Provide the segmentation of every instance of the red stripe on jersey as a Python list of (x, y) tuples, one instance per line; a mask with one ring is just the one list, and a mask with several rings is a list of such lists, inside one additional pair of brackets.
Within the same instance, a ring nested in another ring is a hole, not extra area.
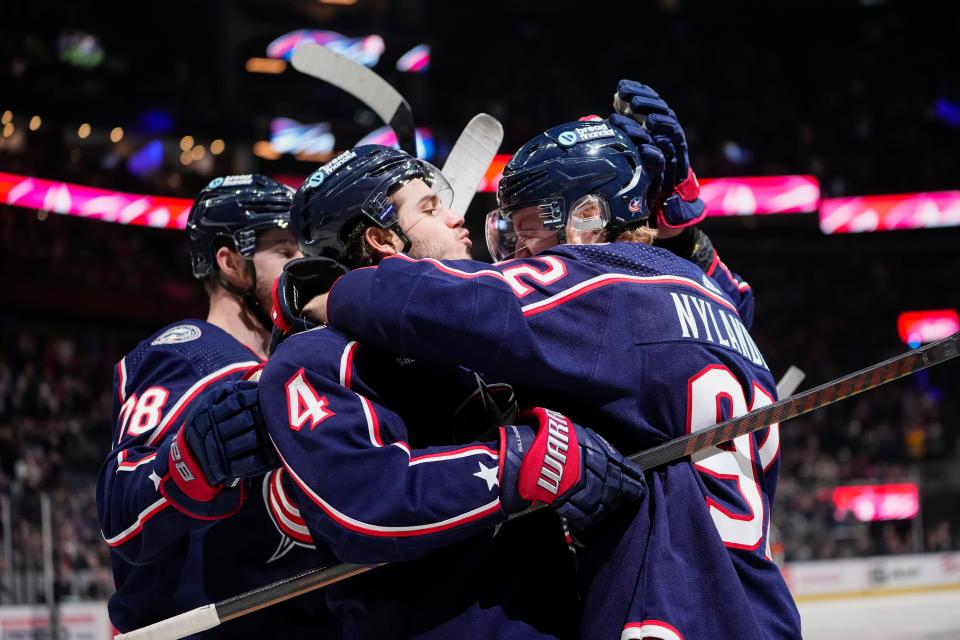
[(121, 406), (126, 401), (126, 394), (125, 387), (127, 379), (125, 364), (125, 356), (117, 363), (118, 377), (118, 395)]
[(353, 360), (356, 350), (359, 345), (356, 341), (352, 341), (347, 344), (341, 357), (339, 377), (341, 386), (350, 390), (352, 378)]
[(713, 253), (713, 258), (710, 265), (706, 271), (706, 276), (712, 277), (716, 269), (720, 262), (719, 259), (719, 255), (715, 249)]
[(110, 547), (117, 547), (124, 543), (142, 531), (144, 524), (150, 519), (171, 505), (169, 501), (165, 498), (161, 498), (139, 514), (134, 524), (130, 527), (112, 538), (103, 538)]
[(158, 452), (153, 452), (137, 460), (133, 461), (127, 460), (129, 451), (125, 449), (121, 451), (118, 457), (118, 470), (127, 471), (131, 471), (144, 464), (148, 463), (156, 458)]
[(243, 362), (225, 367), (204, 378), (188, 391), (188, 395), (182, 396), (177, 402), (172, 413), (164, 417), (158, 428), (149, 438), (145, 444), (152, 446), (163, 437), (187, 406), (209, 386), (229, 376), (255, 368), (259, 364)]
[(486, 446), (473, 446), (454, 450), (411, 457), (410, 464), (453, 459), (474, 455), (485, 454), (495, 459), (499, 458), (498, 452)]
[(643, 640), (647, 639), (668, 640), (684, 640), (683, 635), (673, 626), (663, 621), (652, 619), (641, 622), (632, 622), (625, 625), (621, 636), (621, 640)]
[(378, 447), (382, 447), (383, 443), (380, 432), (380, 426), (378, 417), (370, 401), (358, 393), (357, 395), (363, 407), (368, 426), (368, 430), (371, 443)]
[(316, 505), (333, 520), (346, 529), (367, 535), (379, 537), (412, 537), (441, 532), (453, 528), (484, 518), (499, 512), (500, 508), (499, 499), (470, 511), (466, 512), (443, 521), (418, 525), (392, 527), (368, 524), (350, 517), (337, 510), (319, 496), (304, 481), (300, 479), (281, 455), (281, 461), (291, 478)]
[(557, 307), (571, 300), (602, 287), (618, 284), (658, 285), (666, 285), (681, 286), (693, 289), (736, 314), (736, 308), (724, 298), (687, 279), (668, 276), (661, 276), (643, 277), (612, 274), (608, 274), (592, 278), (559, 293), (538, 302), (527, 305), (522, 308), (523, 315), (527, 317), (539, 314)]

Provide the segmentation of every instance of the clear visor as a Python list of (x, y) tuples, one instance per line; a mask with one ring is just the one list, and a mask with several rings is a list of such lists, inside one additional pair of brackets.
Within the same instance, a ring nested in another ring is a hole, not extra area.
[(485, 237), (491, 256), (498, 261), (535, 255), (553, 246), (567, 242), (582, 244), (599, 241), (600, 233), (607, 225), (611, 219), (608, 205), (602, 197), (590, 194), (578, 199), (570, 209), (569, 215), (565, 215), (563, 198), (554, 198), (497, 209), (488, 213), (485, 228)]
[(374, 189), (362, 205), (361, 210), (380, 227), (385, 228), (398, 224), (398, 210), (390, 195), (409, 181), (416, 179), (422, 179), (437, 196), (443, 208), (449, 208), (453, 201), (454, 192), (450, 183), (438, 168), (427, 162), (420, 160), (410, 160), (407, 169), (400, 174), (399, 179), (395, 173), (387, 178)]

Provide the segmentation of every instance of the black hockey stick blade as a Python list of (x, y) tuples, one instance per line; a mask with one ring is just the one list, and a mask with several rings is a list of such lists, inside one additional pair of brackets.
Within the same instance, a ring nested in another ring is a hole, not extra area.
[[(647, 470), (687, 457), (698, 451), (711, 447), (864, 392), (896, 379), (960, 356), (960, 332), (948, 337), (748, 413), (630, 456), (630, 460)], [(173, 640), (214, 627), (221, 623), (368, 571), (381, 565), (340, 564), (329, 568), (317, 568), (222, 601), (195, 609), (137, 630), (116, 636), (118, 640), (136, 639), (145, 640)], [(510, 516), (511, 520), (545, 507), (540, 503)]]
[(304, 44), (295, 49), (291, 62), (293, 67), (303, 73), (327, 82), (352, 95), (370, 108), (388, 125), (394, 130), (401, 149), (413, 156), (417, 156), (414, 119), (409, 103), (387, 81), (365, 66), (318, 44)]

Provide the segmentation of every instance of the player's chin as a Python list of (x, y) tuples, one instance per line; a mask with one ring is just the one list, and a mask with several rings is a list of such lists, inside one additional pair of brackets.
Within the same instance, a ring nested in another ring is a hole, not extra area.
[(462, 242), (458, 241), (447, 253), (447, 259), (455, 260), (462, 259), (472, 259), (472, 257), (469, 246)]

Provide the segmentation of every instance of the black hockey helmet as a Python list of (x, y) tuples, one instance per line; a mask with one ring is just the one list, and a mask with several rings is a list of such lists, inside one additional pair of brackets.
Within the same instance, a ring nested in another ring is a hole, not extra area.
[(256, 234), (260, 231), (273, 228), (286, 229), (289, 225), (289, 211), (293, 193), (292, 189), (266, 176), (258, 174), (220, 176), (212, 180), (197, 196), (189, 214), (187, 225), (193, 274), (197, 278), (202, 278), (217, 270), (215, 256), (217, 249), (224, 245), (233, 246), (246, 260), (251, 260), (255, 249)]
[(488, 248), (496, 260), (512, 257), (517, 251), (519, 229), (514, 223), (514, 213), (524, 209), (537, 215), (538, 234), (555, 235), (558, 243), (566, 242), (565, 232), (568, 221), (578, 231), (597, 231), (608, 227), (625, 228), (641, 224), (649, 217), (647, 194), (653, 178), (644, 171), (637, 147), (625, 133), (603, 121), (576, 121), (554, 127), (535, 137), (518, 150), (505, 167), (498, 189), (499, 208), (488, 215), (485, 231)]
[(359, 222), (365, 228), (371, 225), (393, 230), (404, 244), (404, 252), (411, 244), (399, 224), (397, 209), (390, 197), (398, 187), (415, 178), (420, 178), (440, 197), (445, 206), (449, 206), (453, 194), (450, 185), (437, 168), (402, 151), (381, 145), (362, 145), (339, 155), (312, 173), (294, 195), (290, 213), (292, 230), (304, 256), (324, 256), (341, 262), (346, 253), (350, 233), (356, 229)]
[[(211, 276), (225, 289), (241, 299), (267, 329), (273, 324), (255, 296), (256, 273), (253, 260), (258, 232), (274, 228), (287, 229), (290, 221), (289, 212), (294, 190), (266, 176), (257, 174), (223, 176), (213, 179), (197, 196), (189, 214), (187, 225), (193, 275), (198, 279)], [(226, 281), (221, 275), (217, 266), (215, 255), (220, 246), (232, 246), (245, 260), (252, 277), (252, 284), (244, 290)]]

